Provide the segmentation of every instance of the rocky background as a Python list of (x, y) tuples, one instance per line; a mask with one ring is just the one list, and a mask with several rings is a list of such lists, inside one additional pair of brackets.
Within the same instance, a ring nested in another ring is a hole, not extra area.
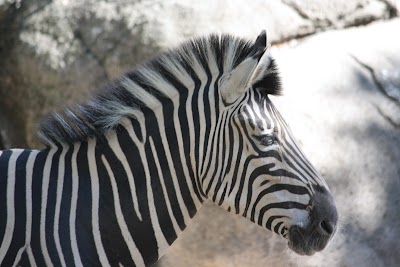
[(399, 266), (400, 260), (400, 21), (400, 0), (256, 0), (250, 1), (128, 0), (0, 0), (0, 148), (21, 147), (41, 148), (35, 136), (37, 123), (42, 116), (70, 104), (82, 101), (95, 89), (164, 49), (175, 45), (184, 39), (213, 32), (226, 32), (254, 39), (262, 29), (266, 29), (283, 76), (285, 96), (273, 99), (313, 163), (326, 178), (337, 201), (341, 218), (341, 231), (326, 250), (311, 257), (297, 256), (286, 248), (286, 244), (275, 235), (238, 217), (231, 215), (207, 202), (192, 223), (156, 266), (163, 267), (198, 266), (202, 267), (295, 266)]

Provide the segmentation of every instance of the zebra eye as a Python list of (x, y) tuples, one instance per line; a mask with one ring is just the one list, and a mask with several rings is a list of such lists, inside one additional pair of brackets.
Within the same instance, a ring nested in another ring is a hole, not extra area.
[(256, 136), (256, 140), (257, 139), (260, 141), (261, 145), (265, 146), (269, 146), (274, 144), (277, 143), (277, 139), (275, 135), (264, 135), (260, 136)]

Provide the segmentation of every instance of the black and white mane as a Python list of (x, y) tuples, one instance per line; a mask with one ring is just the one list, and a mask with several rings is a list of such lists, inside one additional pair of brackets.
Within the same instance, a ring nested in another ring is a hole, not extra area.
[[(85, 103), (67, 108), (59, 113), (53, 113), (42, 121), (39, 126), (38, 136), (43, 143), (48, 146), (56, 144), (68, 144), (86, 140), (91, 137), (99, 137), (107, 131), (116, 127), (125, 118), (135, 119), (135, 113), (145, 106), (150, 107), (162, 103), (163, 99), (172, 97), (164, 87), (163, 84), (178, 88), (191, 89), (184, 86), (184, 80), (192, 77), (192, 82), (197, 79), (196, 68), (201, 67), (203, 72), (207, 73), (208, 78), (232, 70), (241, 62), (253, 52), (253, 42), (228, 35), (210, 35), (210, 36), (191, 40), (182, 44), (176, 48), (163, 52), (148, 62), (127, 73), (120, 78), (110, 83), (100, 90)], [(276, 66), (273, 59), (262, 83), (263, 93), (275, 95), (280, 94), (280, 82)], [(209, 64), (212, 60), (218, 67), (219, 73), (210, 73)], [(134, 91), (126, 88), (133, 88), (137, 87), (142, 90)], [(143, 89), (145, 93), (140, 93)]]

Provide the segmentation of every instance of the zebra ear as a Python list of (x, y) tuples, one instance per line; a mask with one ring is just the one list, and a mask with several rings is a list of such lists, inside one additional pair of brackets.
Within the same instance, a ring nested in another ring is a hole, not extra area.
[(248, 83), (249, 86), (253, 88), (258, 90), (264, 94), (277, 95), (281, 95), (281, 82), (279, 73), (278, 68), (276, 64), (269, 51), (267, 50), (262, 56), (251, 77)]
[[(265, 77), (267, 72), (271, 67), (273, 60), (271, 55), (269, 51), (268, 50), (264, 52), (257, 65), (250, 79), (249, 80), (249, 85), (255, 85)], [(259, 86), (254, 86), (255, 88)]]
[(256, 40), (248, 57), (244, 60), (230, 72), (221, 78), (220, 86), (220, 90), (222, 98), (225, 104), (228, 105), (232, 103), (238, 99), (246, 90), (250, 84), (248, 83), (253, 79), (255, 71), (257, 71), (259, 65), (264, 57), (266, 50), (266, 42), (267, 44), (266, 33), (264, 29)]

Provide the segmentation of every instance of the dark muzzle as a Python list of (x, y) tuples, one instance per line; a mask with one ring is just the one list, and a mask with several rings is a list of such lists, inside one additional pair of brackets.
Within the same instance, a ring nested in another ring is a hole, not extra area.
[(338, 214), (332, 196), (325, 188), (317, 187), (311, 201), (309, 219), (309, 225), (303, 227), (297, 226), (292, 226), (289, 230), (289, 246), (292, 250), (301, 255), (311, 255), (324, 249), (336, 232), (338, 220)]

